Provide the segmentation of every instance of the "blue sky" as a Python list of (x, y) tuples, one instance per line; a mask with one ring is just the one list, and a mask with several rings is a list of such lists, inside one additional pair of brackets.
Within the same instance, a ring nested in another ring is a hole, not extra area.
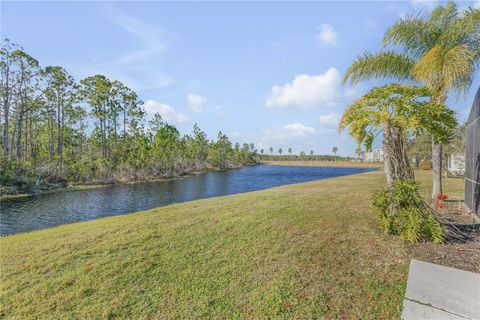
[[(176, 125), (184, 133), (189, 133), (196, 122), (212, 139), (220, 129), (235, 142), (254, 142), (260, 149), (293, 147), (294, 153), (313, 150), (317, 153), (328, 154), (333, 146), (338, 146), (340, 155), (354, 155), (355, 143), (346, 133), (339, 134), (337, 128), (339, 116), (348, 104), (379, 82), (368, 82), (352, 87), (341, 86), (340, 79), (355, 57), (367, 50), (378, 51), (385, 29), (401, 16), (421, 11), (427, 14), (439, 1), (367, 2), (169, 2), (13, 2), (1, 1), (1, 36), (21, 45), (44, 66), (59, 65), (64, 67), (78, 80), (91, 75), (100, 73), (123, 82), (138, 92), (149, 113), (160, 112), (166, 120)], [(480, 80), (478, 74), (467, 98), (449, 100), (449, 106), (456, 110), (461, 121), (466, 119)], [(480, 0), (457, 2), (459, 7), (480, 6)]]

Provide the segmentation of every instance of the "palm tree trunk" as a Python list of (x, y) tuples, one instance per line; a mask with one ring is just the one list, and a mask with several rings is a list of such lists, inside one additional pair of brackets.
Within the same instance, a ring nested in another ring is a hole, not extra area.
[(441, 175), (442, 169), (442, 144), (438, 143), (432, 138), (432, 199), (436, 197), (438, 194), (442, 194), (442, 173)]
[(391, 133), (390, 124), (385, 122), (384, 126), (384, 130), (383, 134), (384, 136), (383, 142), (384, 160), (384, 171), (386, 176), (387, 182), (387, 186), (391, 186), (392, 185), (394, 180), (393, 176), (392, 159), (393, 154), (392, 153), (392, 148)]
[[(438, 195), (443, 193), (442, 186), (442, 145), (436, 141), (432, 137), (432, 199)], [(439, 104), (444, 104), (446, 100), (446, 95), (438, 93), (436, 98), (434, 98), (435, 102)]]
[(414, 179), (414, 172), (409, 163), (406, 150), (405, 139), (401, 129), (395, 126), (393, 130), (392, 149), (392, 161), (393, 175), (395, 180), (399, 180), (403, 181), (410, 180)]

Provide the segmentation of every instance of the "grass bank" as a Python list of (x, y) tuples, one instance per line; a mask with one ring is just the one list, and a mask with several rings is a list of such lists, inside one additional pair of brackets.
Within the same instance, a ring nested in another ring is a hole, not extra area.
[[(396, 238), (381, 234), (375, 216), (370, 211), (369, 196), (385, 182), (381, 171), (369, 173), (286, 186), (255, 192), (193, 201), (123, 216), (112, 217), (1, 238), (1, 276), (0, 317), (8, 319), (50, 318), (94, 319), (99, 318), (150, 319), (179, 318), (216, 318), (221, 319), (242, 318), (399, 319), (410, 257), (406, 245)], [(445, 187), (460, 192), (460, 184), (449, 178)], [(423, 172), (420, 178), (427, 182), (429, 176)]]
[(263, 161), (262, 163), (270, 165), (274, 165), (297, 166), (311, 166), (332, 167), (340, 167), (363, 168), (383, 168), (383, 164), (379, 163), (354, 162), (344, 161), (319, 161), (313, 160), (315, 161)]

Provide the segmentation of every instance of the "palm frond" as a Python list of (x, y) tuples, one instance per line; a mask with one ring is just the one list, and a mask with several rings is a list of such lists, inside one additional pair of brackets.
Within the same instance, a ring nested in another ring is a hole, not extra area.
[(433, 44), (435, 36), (426, 31), (429, 29), (428, 23), (419, 15), (399, 19), (400, 20), (386, 30), (383, 41), (383, 45), (384, 49), (388, 44), (393, 44), (394, 46), (398, 46), (402, 48), (404, 52), (415, 57), (418, 57), (424, 54)]
[(438, 39), (438, 43), (442, 43), (446, 47), (451, 47), (455, 46), (459, 44), (465, 44), (475, 49), (479, 49), (480, 43), (480, 9), (468, 9), (463, 12), (463, 16), (457, 19), (444, 30), (442, 34)]
[(478, 53), (474, 51), (467, 45), (461, 44), (451, 48), (446, 48), (439, 44), (430, 50), (417, 62), (412, 71), (412, 75), (417, 81), (426, 83), (428, 87), (437, 92), (445, 92), (454, 89), (461, 91), (468, 90), (472, 80), (473, 75), (475, 71), (475, 58)]
[(450, 25), (458, 19), (459, 14), (456, 3), (453, 1), (448, 1), (445, 6), (439, 5), (433, 10), (428, 20), (429, 23), (437, 25), (439, 29), (444, 29)]
[(411, 81), (412, 79), (410, 72), (415, 64), (414, 60), (405, 55), (399, 54), (393, 51), (387, 51), (376, 54), (372, 54), (368, 52), (358, 57), (348, 69), (345, 74), (343, 79), (343, 83), (349, 82), (354, 84), (364, 80), (375, 78), (385, 79), (388, 78), (396, 80), (402, 80)]

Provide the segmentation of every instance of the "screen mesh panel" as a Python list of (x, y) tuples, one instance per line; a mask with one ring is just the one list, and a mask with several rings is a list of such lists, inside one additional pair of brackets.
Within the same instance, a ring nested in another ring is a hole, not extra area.
[(467, 124), (466, 149), (466, 160), (465, 183), (465, 203), (476, 215), (480, 217), (480, 87), (477, 92)]

